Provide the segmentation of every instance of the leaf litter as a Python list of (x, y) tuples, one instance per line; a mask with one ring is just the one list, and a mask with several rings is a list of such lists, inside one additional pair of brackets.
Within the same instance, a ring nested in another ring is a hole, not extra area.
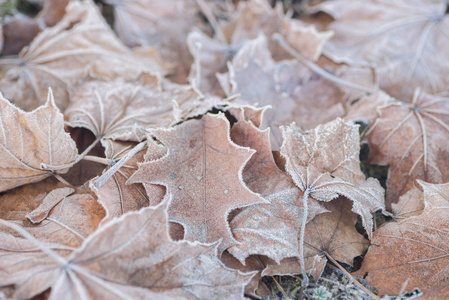
[(427, 1), (344, 0), (295, 3), (261, 0), (79, 1), (40, 0), (33, 15), (26, 17), (8, 0), (0, 24), (0, 243), (0, 298), (85, 299), (297, 299), (370, 299), (441, 298), (448, 294), (447, 239), (447, 177), (448, 90), (445, 79), (447, 2)]

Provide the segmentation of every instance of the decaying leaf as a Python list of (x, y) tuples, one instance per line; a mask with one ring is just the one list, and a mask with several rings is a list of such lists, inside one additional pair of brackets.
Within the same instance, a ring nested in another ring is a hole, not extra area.
[[(304, 240), (305, 254), (306, 270), (312, 274), (317, 281), (323, 271), (329, 256), (336, 260), (352, 266), (355, 257), (363, 254), (369, 244), (368, 240), (356, 230), (355, 226), (357, 222), (357, 215), (351, 211), (351, 202), (343, 197), (340, 197), (332, 201), (324, 203), (323, 206), (326, 211), (317, 215), (307, 223), (306, 227)], [(270, 264), (264, 274), (277, 274), (281, 275), (302, 273), (298, 259), (291, 258), (280, 262), (280, 265)]]
[[(42, 164), (50, 166), (63, 166), (73, 161), (77, 154), (77, 149), (75, 143), (64, 130), (64, 123), (63, 116), (55, 104), (52, 92), (49, 90), (46, 104), (31, 112), (25, 112), (16, 107), (0, 95), (0, 191), (4, 191), (24, 184), (41, 181), (47, 177), (54, 175), (53, 171), (42, 169)], [(63, 167), (55, 172), (61, 174), (68, 171), (68, 167)]]
[(229, 73), (220, 75), (219, 79), (227, 96), (240, 95), (234, 102), (239, 104), (252, 105), (256, 103), (261, 106), (271, 105), (276, 108), (266, 112), (264, 126), (270, 127), (272, 131), (272, 144), (275, 149), (281, 145), (281, 135), (279, 131), (279, 126), (288, 124), (295, 120), (305, 129), (312, 128), (319, 124), (332, 120), (344, 114), (343, 98), (344, 94), (338, 90), (338, 87), (325, 87), (321, 79), (316, 77), (310, 70), (295, 61), (284, 61), (277, 63), (273, 60), (267, 46), (267, 39), (261, 34), (257, 39), (246, 42), (228, 66)]
[(219, 116), (205, 115), (199, 120), (191, 120), (171, 129), (159, 129), (152, 131), (151, 135), (167, 147), (167, 153), (163, 158), (141, 164), (138, 171), (130, 178), (129, 183), (141, 182), (165, 185), (168, 191), (173, 194), (173, 200), (169, 209), (169, 220), (180, 224), (184, 226), (186, 240), (205, 242), (214, 242), (223, 238), (219, 248), (221, 252), (236, 243), (230, 231), (227, 221), (228, 214), (234, 209), (265, 201), (260, 196), (249, 190), (243, 182), (241, 172), (255, 150), (241, 147), (230, 141), (229, 134), (229, 123), (221, 113)]
[(67, 13), (58, 24), (41, 32), (27, 48), (23, 49), (17, 59), (0, 59), (0, 89), (5, 96), (18, 106), (27, 111), (34, 109), (45, 102), (47, 90), (50, 86), (55, 91), (58, 107), (64, 111), (68, 104), (68, 98), (67, 89), (78, 83), (89, 75), (103, 78), (130, 77), (134, 78), (139, 74), (139, 70), (157, 71), (157, 64), (148, 64), (146, 60), (138, 59), (116, 38), (111, 30), (101, 17), (95, 5), (90, 1), (71, 1), (67, 7)]
[(446, 11), (447, 7), (446, 1), (440, 0), (435, 1), (427, 0), (408, 1), (404, 0), (393, 1), (383, 0), (344, 0), (340, 1), (327, 1), (317, 8), (328, 13), (337, 19), (327, 28), (334, 31), (336, 35), (324, 45), (324, 53), (338, 62), (345, 62), (351, 65), (372, 65), (376, 70), (381, 88), (391, 95), (405, 102), (409, 102), (416, 88), (420, 87), (426, 92), (435, 94), (448, 91), (449, 80), (445, 75), (449, 69), (448, 64), (444, 63), (449, 57), (447, 28), (449, 21)]
[(201, 19), (198, 14), (199, 10), (195, 0), (158, 0), (154, 1), (138, 0), (107, 0), (106, 2), (110, 4), (114, 7), (115, 17), (114, 27), (121, 40), (127, 45), (132, 47), (137, 46), (157, 46), (157, 51), (164, 61), (172, 65), (173, 70), (171, 78), (180, 83), (185, 83), (192, 62), (192, 58), (187, 47), (186, 39), (189, 32), (195, 27), (205, 28)]
[[(113, 217), (118, 217), (129, 211), (137, 211), (143, 207), (148, 206), (150, 202), (143, 186), (138, 183), (127, 185), (126, 182), (129, 178), (137, 169), (138, 162), (143, 162), (144, 149), (134, 156), (121, 168), (101, 187), (97, 189), (91, 183), (90, 188), (96, 193), (98, 200), (106, 210), (106, 216), (101, 223), (109, 222)], [(108, 140), (102, 143), (107, 143), (106, 152), (106, 158), (111, 161), (111, 165), (115, 164), (122, 157), (131, 149), (136, 145), (133, 143), (121, 143)], [(161, 199), (153, 199), (153, 203), (159, 203)]]
[(313, 130), (302, 132), (294, 125), (281, 128), (284, 140), (280, 153), (286, 158), (286, 168), (296, 185), (303, 191), (319, 201), (329, 202), (339, 196), (343, 196), (353, 201), (352, 211), (361, 216), (363, 225), (369, 236), (371, 236), (373, 224), (372, 213), (377, 210), (385, 208), (383, 199), (384, 191), (377, 180), (372, 178), (366, 179), (360, 169), (359, 154), (359, 141), (358, 126), (345, 123), (342, 119), (338, 119), (317, 127)]
[[(48, 287), (51, 287), (50, 299), (61, 297), (68, 299), (79, 299), (88, 296), (92, 298), (125, 299), (130, 297), (136, 299), (160, 298), (165, 299), (243, 299), (243, 286), (252, 278), (253, 274), (244, 274), (224, 267), (216, 257), (217, 245), (209, 245), (184, 241), (174, 242), (170, 240), (167, 230), (167, 201), (155, 208), (147, 208), (127, 214), (106, 224), (83, 243), (82, 247), (65, 258), (58, 254), (54, 246), (48, 246), (26, 235), (27, 241), (10, 235), (0, 240), (0, 249), (9, 249), (0, 251), (0, 263), (8, 270), (0, 272), (1, 287), (13, 284), (17, 287), (12, 296), (16, 298), (31, 298)], [(33, 249), (33, 245), (36, 250), (28, 253), (23, 250)], [(5, 221), (0, 222), (5, 225)]]
[(449, 203), (448, 199), (449, 189), (449, 184), (430, 184), (418, 180), (418, 184), (422, 187), (423, 191), (419, 197), (424, 199), (425, 207), (423, 213), (383, 225), (373, 235), (372, 243), (360, 269), (357, 274), (365, 276), (368, 284), (376, 286), (381, 294), (398, 294), (406, 283), (406, 292), (418, 287), (424, 294), (424, 298), (428, 299), (445, 298), (449, 296), (449, 291), (447, 283), (449, 276), (448, 237), (449, 211)]
[[(48, 180), (37, 184), (24, 186), (7, 193), (0, 198), (1, 218), (7, 220), (11, 221), (25, 229), (36, 238), (46, 242), (73, 247), (79, 247), (86, 237), (96, 230), (101, 220), (105, 217), (105, 213), (103, 209), (89, 189), (83, 187), (79, 187), (69, 195), (66, 194), (74, 190), (54, 183), (48, 179)], [(46, 216), (38, 213), (47, 205)], [(57, 203), (52, 205), (48, 201), (55, 197), (55, 193)]]
[(210, 97), (206, 99), (195, 91), (190, 85), (176, 85), (165, 82), (156, 76), (148, 74), (143, 74), (138, 78), (139, 82), (126, 82), (122, 80), (108, 81), (91, 81), (81, 85), (71, 92), (71, 102), (65, 113), (71, 127), (81, 127), (89, 129), (96, 137), (104, 139), (116, 139), (124, 141), (142, 141), (145, 137), (147, 129), (151, 128), (166, 127), (173, 125), (185, 118), (206, 112), (214, 104)]
[(402, 103), (394, 103), (378, 108), (379, 117), (366, 136), (368, 140), (371, 150), (369, 158), (369, 162), (373, 164), (389, 165), (389, 174), (387, 184), (386, 204), (388, 208), (398, 201), (400, 196), (412, 188), (416, 179), (421, 179), (431, 183), (443, 183), (449, 181), (449, 167), (441, 162), (446, 160), (448, 156), (449, 122), (449, 98), (433, 96), (417, 90), (410, 104)]

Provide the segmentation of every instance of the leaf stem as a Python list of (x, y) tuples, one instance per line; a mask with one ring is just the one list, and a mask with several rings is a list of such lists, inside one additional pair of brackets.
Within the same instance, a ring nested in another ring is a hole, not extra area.
[(347, 81), (336, 76), (327, 71), (303, 56), (290, 46), (278, 32), (273, 35), (273, 40), (277, 42), (284, 50), (296, 59), (301, 63), (317, 74), (326, 79), (337, 84), (350, 88), (368, 93), (374, 93), (379, 89), (372, 89)]
[(96, 188), (100, 188), (102, 186), (108, 181), (110, 177), (116, 173), (124, 164), (138, 152), (144, 149), (147, 145), (147, 141), (145, 140), (137, 145), (132, 149), (125, 155), (115, 164), (108, 170), (104, 173), (96, 180), (93, 183)]
[(307, 223), (308, 213), (308, 200), (310, 193), (310, 189), (306, 188), (304, 192), (303, 199), (303, 214), (302, 218), (300, 235), (299, 240), (299, 256), (301, 268), (302, 276), (303, 274), (303, 279), (301, 285), (301, 286), (305, 288), (309, 285), (309, 279), (306, 270), (305, 266), (304, 251), (304, 244), (305, 228)]
[(101, 139), (102, 137), (100, 136), (79, 155), (78, 155), (74, 161), (67, 164), (57, 166), (53, 166), (42, 163), (40, 164), (41, 169), (49, 170), (54, 171), (60, 170), (72, 167), (74, 165), (83, 159), (98, 143)]
[(336, 261), (332, 256), (327, 253), (326, 252), (326, 257), (335, 265), (347, 276), (357, 285), (372, 298), (377, 300), (381, 300), (381, 298), (374, 294), (362, 284), (357, 280)]
[(58, 174), (54, 174), (54, 177), (59, 181), (65, 185), (69, 187), (74, 188), (74, 186), (66, 180), (60, 175)]

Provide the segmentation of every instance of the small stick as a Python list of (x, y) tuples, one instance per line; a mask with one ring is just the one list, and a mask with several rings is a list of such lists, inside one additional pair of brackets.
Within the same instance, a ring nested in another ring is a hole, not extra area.
[(334, 264), (346, 275), (356, 284), (364, 291), (370, 296), (374, 299), (379, 300), (381, 300), (381, 298), (374, 294), (364, 286), (358, 281), (337, 262), (333, 257), (326, 253), (326, 257)]
[(63, 178), (62, 176), (58, 174), (54, 174), (54, 177), (59, 181), (65, 185), (71, 188), (74, 188), (74, 186)]
[(301, 63), (310, 69), (317, 74), (326, 79), (340, 85), (350, 88), (368, 93), (373, 93), (377, 91), (377, 89), (370, 89), (366, 87), (347, 81), (336, 76), (330, 73), (311, 61), (306, 58), (299, 53), (287, 43), (284, 39), (278, 32), (273, 35), (273, 39), (287, 52)]
[(279, 289), (288, 300), (289, 298), (287, 294), (282, 287), (275, 278), (276, 277), (272, 276), (271, 277), (278, 287)]
[(132, 149), (115, 164), (108, 170), (96, 180), (93, 183), (96, 188), (100, 188), (102, 186), (108, 181), (110, 177), (116, 173), (124, 164), (138, 152), (144, 149), (147, 145), (147, 141), (145, 140), (137, 145)]
[(196, 0), (196, 2), (199, 7), (203, 13), (206, 17), (213, 29), (216, 35), (216, 38), (221, 42), (227, 44), (227, 40), (216, 19), (213, 13), (210, 8), (204, 0)]

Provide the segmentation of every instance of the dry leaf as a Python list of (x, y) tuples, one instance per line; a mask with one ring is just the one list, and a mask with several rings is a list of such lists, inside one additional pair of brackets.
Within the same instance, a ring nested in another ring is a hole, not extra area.
[[(151, 298), (166, 299), (243, 299), (243, 287), (254, 274), (244, 274), (224, 267), (216, 257), (217, 245), (207, 245), (183, 241), (179, 242), (170, 241), (167, 231), (167, 200), (162, 205), (127, 214), (118, 219), (109, 222), (84, 242), (83, 246), (66, 258), (49, 249), (55, 247), (45, 245), (35, 239), (25, 240), (11, 236), (1, 239), (1, 248), (9, 247), (8, 256), (0, 255), (0, 264), (6, 268), (7, 272), (0, 272), (0, 281), (2, 286), (16, 284), (13, 298), (30, 298), (41, 292), (43, 287), (51, 287), (50, 299), (79, 299), (84, 297), (94, 298), (125, 299), (130, 297), (134, 299), (147, 299)], [(35, 251), (27, 253), (23, 249), (32, 249), (30, 241), (38, 247), (42, 252)], [(20, 246), (25, 244), (22, 250)], [(44, 263), (46, 268), (41, 267)]]
[(319, 124), (327, 122), (345, 114), (343, 103), (344, 93), (338, 87), (327, 82), (316, 76), (308, 69), (295, 61), (284, 61), (277, 63), (273, 61), (267, 47), (267, 42), (262, 34), (257, 39), (246, 42), (229, 65), (229, 73), (218, 77), (228, 97), (237, 94), (241, 95), (234, 102), (239, 104), (252, 105), (257, 102), (260, 106), (272, 105), (273, 109), (266, 112), (264, 126), (270, 127), (272, 131), (272, 144), (275, 149), (279, 147), (281, 143), (280, 125), (286, 125), (296, 120), (304, 129), (312, 128)]
[(447, 184), (430, 184), (417, 180), (424, 191), (419, 197), (424, 199), (425, 207), (422, 214), (399, 220), (395, 222), (385, 224), (374, 233), (371, 245), (358, 274), (363, 276), (367, 273), (366, 279), (368, 284), (376, 286), (381, 294), (398, 294), (402, 289), (403, 285), (407, 282), (405, 289), (406, 291), (418, 288), (423, 292), (426, 299), (439, 299), (449, 297), (449, 291), (447, 283), (449, 273), (448, 242), (448, 228), (449, 220), (448, 216), (449, 204), (447, 196), (449, 192)]
[(199, 10), (194, 0), (159, 0), (155, 1), (137, 0), (107, 0), (106, 2), (110, 4), (114, 7), (114, 17), (115, 15), (114, 27), (121, 40), (127, 45), (132, 47), (137, 46), (154, 46), (162, 59), (173, 67), (171, 79), (179, 83), (185, 83), (189, 72), (192, 59), (187, 46), (186, 39), (190, 31), (195, 27), (205, 28), (202, 21), (198, 16)]
[(370, 238), (373, 226), (372, 212), (384, 208), (384, 191), (377, 180), (372, 178), (366, 179), (360, 169), (359, 152), (359, 139), (358, 126), (345, 123), (342, 119), (336, 120), (319, 126), (313, 130), (302, 132), (294, 125), (280, 128), (285, 139), (280, 152), (286, 159), (286, 168), (296, 185), (303, 191), (317, 200), (328, 202), (340, 196), (344, 196), (353, 202), (352, 211), (361, 216), (363, 225)]
[[(134, 156), (108, 180), (104, 185), (99, 188), (95, 188), (93, 184), (90, 184), (90, 188), (96, 193), (98, 200), (106, 210), (106, 217), (102, 220), (102, 224), (109, 221), (114, 217), (118, 217), (129, 211), (137, 211), (143, 207), (148, 206), (150, 202), (143, 186), (138, 183), (127, 185), (126, 182), (129, 178), (137, 169), (138, 162), (143, 162), (143, 158), (145, 150), (139, 152)], [(136, 145), (132, 143), (121, 143), (108, 140), (104, 142), (108, 144), (106, 152), (106, 158), (111, 161), (111, 166), (119, 160)], [(163, 199), (155, 199), (152, 201), (158, 203)], [(94, 178), (91, 182), (95, 180)]]
[(424, 91), (435, 94), (448, 90), (449, 81), (445, 75), (449, 69), (448, 65), (442, 62), (449, 58), (448, 36), (445, 32), (449, 22), (446, 12), (447, 1), (416, 0), (411, 2), (406, 0), (391, 1), (385, 0), (367, 0), (363, 1), (344, 0), (325, 2), (314, 11), (321, 10), (333, 16), (336, 20), (327, 29), (335, 31), (335, 36), (325, 44), (324, 53), (338, 62), (345, 62), (351, 65), (371, 65), (376, 69), (381, 88), (391, 95), (405, 102), (409, 102), (416, 88), (421, 87)]
[(449, 157), (447, 152), (449, 133), (449, 98), (432, 96), (417, 90), (411, 104), (401, 103), (393, 103), (379, 108), (379, 117), (366, 136), (371, 149), (368, 161), (373, 164), (389, 165), (389, 175), (387, 183), (386, 205), (389, 209), (392, 203), (396, 203), (402, 195), (410, 189), (416, 179), (421, 179), (431, 183), (442, 183), (449, 180), (449, 168), (443, 162)]
[(0, 191), (4, 191), (24, 184), (41, 181), (47, 177), (54, 175), (53, 171), (47, 170), (41, 168), (42, 164), (49, 166), (62, 166), (55, 173), (60, 174), (67, 172), (69, 168), (64, 166), (74, 160), (77, 154), (77, 149), (75, 143), (64, 130), (64, 123), (63, 116), (56, 106), (51, 89), (48, 93), (47, 102), (42, 106), (31, 112), (25, 112), (16, 107), (12, 104), (0, 94), (0, 162)]
[[(1, 218), (11, 221), (25, 229), (36, 238), (51, 243), (73, 247), (79, 247), (86, 237), (96, 230), (101, 220), (105, 217), (105, 213), (102, 207), (97, 201), (95, 196), (87, 188), (83, 187), (76, 188), (75, 193), (67, 196), (61, 195), (55, 200), (60, 200), (55, 205), (47, 202), (56, 194), (68, 189), (59, 184), (54, 183), (49, 180), (37, 184), (24, 186), (7, 193), (0, 198)], [(43, 216), (35, 215), (44, 206), (48, 206), (45, 213), (49, 214), (42, 220)], [(34, 216), (31, 220), (30, 221), (30, 216)]]
[(0, 59), (0, 88), (4, 95), (18, 106), (25, 110), (31, 110), (44, 103), (45, 98), (48, 87), (52, 87), (55, 92), (58, 106), (62, 111), (68, 106), (68, 98), (67, 89), (77, 84), (88, 75), (96, 77), (108, 78), (125, 77), (135, 78), (141, 70), (157, 70), (157, 64), (149, 64), (143, 60), (135, 58), (130, 50), (125, 47), (114, 35), (112, 31), (104, 21), (94, 4), (90, 1), (71, 1), (67, 7), (67, 13), (57, 25), (40, 33), (27, 48), (23, 49), (17, 59)]
[(139, 170), (130, 178), (129, 183), (141, 182), (166, 185), (168, 191), (173, 194), (173, 200), (169, 209), (169, 220), (183, 225), (186, 240), (205, 242), (213, 242), (223, 239), (220, 245), (220, 252), (236, 243), (230, 231), (227, 221), (228, 214), (234, 209), (265, 201), (260, 196), (250, 191), (242, 181), (242, 170), (254, 152), (253, 150), (235, 145), (229, 138), (229, 123), (222, 114), (217, 116), (211, 115), (204, 115), (201, 120), (191, 120), (171, 129), (160, 129), (152, 131), (151, 135), (167, 147), (167, 153), (163, 158), (147, 162), (139, 165)]
[[(326, 212), (322, 212), (307, 223), (306, 227), (304, 240), (306, 269), (316, 280), (321, 276), (329, 256), (336, 260), (352, 266), (355, 257), (363, 254), (369, 244), (368, 240), (356, 230), (355, 226), (357, 222), (357, 215), (351, 211), (351, 202), (343, 197), (340, 197), (330, 202), (324, 203), (323, 205)], [(272, 264), (263, 272), (266, 274), (276, 274), (281, 275), (302, 273), (298, 259), (291, 258), (281, 261), (279, 265)]]

